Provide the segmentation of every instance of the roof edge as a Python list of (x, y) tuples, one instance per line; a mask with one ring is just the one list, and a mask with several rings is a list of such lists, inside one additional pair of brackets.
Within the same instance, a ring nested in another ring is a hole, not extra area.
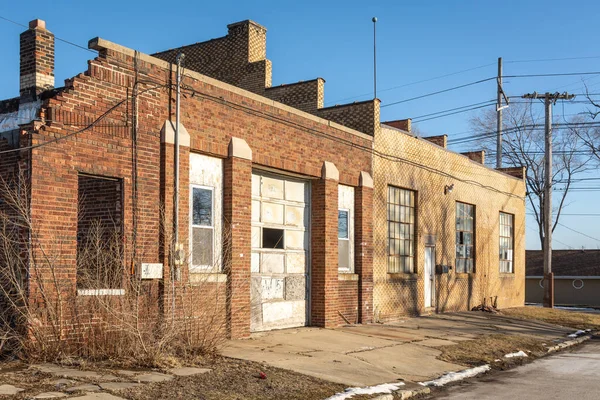
[[(193, 78), (221, 89), (226, 90), (273, 107), (332, 128), (349, 133), (372, 142), (374, 140), (373, 136), (316, 116), (259, 95), (230, 84), (223, 82), (191, 70), (186, 70), (186, 74)], [(107, 50), (115, 51), (131, 57), (136, 57), (140, 60), (175, 72), (176, 68), (174, 64), (168, 62), (149, 55), (106, 40), (99, 37), (91, 39), (88, 43), (88, 48), (98, 51)]]

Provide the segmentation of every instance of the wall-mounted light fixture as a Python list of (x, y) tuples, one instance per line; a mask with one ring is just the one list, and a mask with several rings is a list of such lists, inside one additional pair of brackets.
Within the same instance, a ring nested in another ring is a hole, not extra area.
[(445, 185), (444, 190), (444, 194), (446, 195), (452, 192), (454, 188), (454, 184), (449, 184), (451, 185)]

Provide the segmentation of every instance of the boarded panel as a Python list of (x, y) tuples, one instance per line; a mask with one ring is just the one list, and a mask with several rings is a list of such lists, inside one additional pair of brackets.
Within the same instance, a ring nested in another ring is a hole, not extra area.
[(251, 236), (252, 234), (251, 241), (251, 247), (254, 248), (260, 248), (261, 244), (260, 245), (261, 235), (261, 228), (259, 227), (252, 227), (251, 230)]
[(281, 253), (263, 253), (261, 257), (260, 272), (263, 273), (270, 274), (275, 273), (280, 274), (285, 272), (284, 264), (285, 254)]
[(304, 207), (291, 206), (287, 205), (285, 211), (285, 222), (286, 226), (300, 227), (304, 227)]
[(256, 200), (252, 200), (252, 222), (260, 222), (261, 209), (260, 204), (261, 204), (260, 201)]
[(306, 295), (306, 279), (304, 275), (299, 275), (297, 276), (288, 276), (285, 280), (285, 300), (303, 300)]
[(284, 279), (280, 278), (273, 278), (263, 277), (261, 284), (261, 298), (265, 300), (272, 299), (284, 299)]
[(280, 179), (271, 178), (267, 177), (262, 177), (261, 194), (262, 198), (279, 199), (284, 199), (284, 181)]
[(305, 202), (306, 187), (306, 183), (302, 182), (288, 181), (285, 184), (285, 199), (289, 201), (301, 202)]
[(254, 253), (254, 251), (251, 255), (251, 272), (254, 273), (259, 273), (260, 271), (260, 254), (258, 253)]
[(305, 245), (304, 241), (305, 233), (301, 231), (286, 230), (285, 245), (287, 249), (304, 249)]
[(276, 204), (267, 202), (262, 202), (262, 215), (261, 222), (271, 224), (276, 224), (283, 225), (284, 205), (280, 204)]
[(286, 272), (293, 274), (304, 274), (306, 270), (306, 266), (305, 253), (303, 252), (294, 253), (288, 252), (286, 255)]

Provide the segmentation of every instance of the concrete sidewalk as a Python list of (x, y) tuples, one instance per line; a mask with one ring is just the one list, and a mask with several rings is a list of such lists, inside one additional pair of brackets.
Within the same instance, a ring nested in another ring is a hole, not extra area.
[(438, 360), (438, 347), (476, 338), (483, 334), (524, 334), (545, 337), (549, 339), (562, 338), (574, 330), (536, 321), (523, 321), (499, 315), (479, 312), (465, 312), (409, 318), (395, 323), (345, 326), (335, 329), (307, 328), (290, 329), (253, 334), (250, 339), (229, 341), (223, 351), (224, 356), (260, 362), (350, 386), (366, 386), (403, 380), (409, 382), (429, 380), (451, 371), (462, 370), (464, 366)]

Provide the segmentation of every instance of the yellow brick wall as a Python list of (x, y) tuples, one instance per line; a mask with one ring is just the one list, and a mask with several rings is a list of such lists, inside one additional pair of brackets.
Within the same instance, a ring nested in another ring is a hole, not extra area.
[[(436, 235), (435, 264), (452, 265), (452, 269), (449, 274), (435, 275), (435, 296), (433, 300), (434, 310), (439, 312), (465, 310), (482, 303), (483, 298), (496, 298), (499, 308), (524, 305), (525, 265), (525, 184), (523, 180), (490, 169), (462, 155), (451, 152), (425, 140), (414, 137), (402, 131), (382, 125), (375, 135), (375, 154), (373, 159), (374, 191), (374, 321), (394, 320), (406, 315), (416, 315), (430, 310), (424, 310), (424, 256), (426, 235)], [(388, 274), (387, 269), (387, 202), (388, 184), (416, 191), (415, 262), (416, 274)], [(455, 213), (457, 201), (475, 205), (475, 272), (471, 274), (456, 274), (455, 269)], [(500, 211), (514, 214), (514, 274), (499, 274), (499, 215)], [(444, 194), (444, 187), (451, 184), (455, 186), (451, 193)], [(380, 153), (393, 155), (394, 157), (383, 157)], [(515, 196), (510, 196), (496, 191), (508, 192)]]

